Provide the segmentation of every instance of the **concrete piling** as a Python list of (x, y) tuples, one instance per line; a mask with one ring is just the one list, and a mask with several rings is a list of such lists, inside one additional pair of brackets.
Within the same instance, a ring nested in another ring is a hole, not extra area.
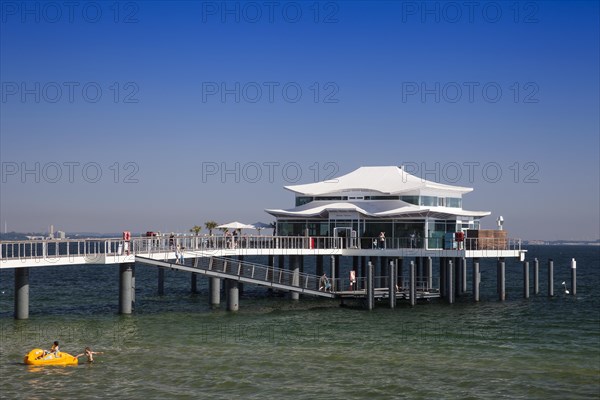
[(129, 263), (120, 263), (119, 286), (119, 312), (122, 314), (132, 314), (132, 305), (134, 300), (133, 295), (133, 264)]
[(548, 262), (548, 296), (553, 298), (554, 294), (554, 275), (553, 277), (554, 266), (553, 259), (549, 259)]
[(410, 305), (415, 307), (416, 303), (416, 271), (415, 262), (411, 260), (410, 265), (410, 276), (409, 280), (410, 288), (409, 293), (410, 301)]
[(221, 281), (219, 278), (213, 277), (209, 277), (209, 305), (214, 306), (218, 306), (220, 303)]
[(573, 257), (571, 260), (571, 293), (574, 297), (576, 294), (576, 261)]
[(501, 257), (498, 261), (498, 282), (499, 291), (498, 293), (500, 302), (501, 301), (505, 301), (506, 297), (505, 284), (505, 259)]
[(396, 266), (394, 261), (390, 261), (389, 264), (389, 291), (390, 309), (394, 309), (396, 305), (396, 284), (397, 280), (396, 271)]
[(164, 295), (164, 280), (165, 272), (164, 268), (160, 267), (158, 267), (158, 295), (160, 296)]
[(530, 287), (529, 280), (529, 262), (524, 260), (523, 265), (523, 282), (524, 298), (527, 299), (529, 298), (529, 285)]
[(473, 289), (473, 295), (475, 303), (480, 301), (480, 265), (479, 258), (474, 258), (473, 261), (473, 275), (472, 279)]
[(238, 281), (236, 280), (226, 279), (227, 297), (227, 311), (239, 311), (239, 294)]
[(534, 293), (535, 295), (539, 294), (539, 262), (537, 258), (535, 258), (534, 261), (534, 271), (533, 269), (534, 278), (533, 276), (534, 282)]
[(432, 258), (427, 256), (426, 260), (426, 264), (427, 284), (427, 288), (428, 290), (432, 288), (433, 286), (433, 278), (432, 271), (433, 267)]
[(449, 304), (453, 304), (455, 300), (454, 285), (454, 272), (453, 263), (452, 259), (447, 259), (446, 266), (446, 297)]
[(370, 260), (367, 265), (366, 278), (366, 308), (371, 311), (374, 307), (374, 269), (373, 264)]
[(14, 318), (19, 320), (28, 319), (29, 313), (29, 267), (20, 267), (15, 269), (14, 278), (15, 289), (14, 306)]

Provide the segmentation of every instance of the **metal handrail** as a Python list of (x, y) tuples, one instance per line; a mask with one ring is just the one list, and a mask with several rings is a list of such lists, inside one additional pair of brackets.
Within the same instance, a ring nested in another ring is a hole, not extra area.
[[(49, 239), (18, 241), (0, 241), (0, 260), (15, 259), (49, 259), (63, 257), (95, 257), (105, 255), (127, 255), (161, 253), (166, 255), (179, 249), (186, 251), (234, 250), (243, 249), (312, 249), (316, 250), (367, 249), (374, 248), (374, 242), (378, 242), (376, 237), (358, 238), (290, 236), (201, 236), (179, 235), (171, 237), (165, 235), (154, 237), (134, 237), (128, 241), (118, 238)], [(451, 246), (437, 246), (436, 242), (444, 238), (427, 238), (421, 243), (410, 238), (387, 238), (383, 248), (388, 249), (465, 250), (482, 250), (486, 251), (507, 250), (521, 250), (521, 240), (506, 238), (465, 238), (463, 242), (452, 242)], [(409, 247), (413, 244), (419, 244), (419, 247)], [(372, 243), (366, 247), (365, 243)]]

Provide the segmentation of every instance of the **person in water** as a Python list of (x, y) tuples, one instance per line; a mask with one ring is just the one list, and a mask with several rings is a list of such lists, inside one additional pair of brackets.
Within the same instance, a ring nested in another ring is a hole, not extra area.
[(86, 356), (87, 357), (87, 361), (91, 363), (92, 362), (94, 361), (93, 356), (94, 355), (99, 354), (103, 354), (103, 352), (96, 352), (91, 350), (90, 347), (86, 347), (84, 350), (84, 352), (75, 356), (75, 358), (80, 358), (78, 357)]

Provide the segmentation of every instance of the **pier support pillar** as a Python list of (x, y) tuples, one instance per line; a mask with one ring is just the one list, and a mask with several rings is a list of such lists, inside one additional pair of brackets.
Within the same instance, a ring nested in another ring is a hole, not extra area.
[(554, 278), (553, 274), (554, 266), (553, 259), (549, 259), (548, 262), (548, 296), (553, 298), (554, 294)]
[(197, 274), (195, 273), (191, 273), (191, 293), (197, 293)]
[(209, 277), (209, 305), (214, 306), (218, 306), (220, 303), (221, 279), (214, 277)]
[(433, 272), (432, 259), (431, 257), (426, 257), (425, 259), (424, 257), (425, 265), (425, 269), (426, 287), (428, 291), (432, 289), (433, 284), (433, 280), (432, 273)]
[(576, 261), (573, 257), (571, 261), (571, 293), (574, 297), (576, 294)]
[(449, 304), (453, 304), (455, 300), (454, 286), (454, 270), (453, 261), (451, 258), (446, 260), (446, 297)]
[(411, 260), (410, 265), (410, 276), (409, 281), (410, 287), (409, 291), (410, 303), (411, 307), (416, 305), (416, 269), (415, 262)]
[(523, 282), (524, 298), (527, 299), (529, 298), (530, 283), (529, 282), (529, 262), (527, 261), (523, 261)]
[(332, 255), (330, 258), (330, 266), (332, 291), (333, 291), (337, 290), (336, 285), (335, 277), (336, 275), (336, 264), (339, 259)]
[(164, 278), (165, 272), (164, 268), (158, 267), (158, 295), (160, 296), (164, 295)]
[(132, 306), (134, 299), (133, 294), (134, 290), (133, 271), (133, 265), (135, 264), (129, 263), (120, 263), (119, 286), (119, 310), (120, 314), (132, 314)]
[(462, 294), (462, 272), (460, 262), (460, 258), (456, 257), (453, 258), (454, 270), (454, 291), (455, 297), (460, 297)]
[(239, 311), (239, 292), (238, 281), (236, 280), (227, 279), (225, 280), (227, 291), (227, 311)]
[(460, 258), (461, 266), (461, 294), (463, 294), (467, 292), (467, 263), (466, 258), (462, 257), (464, 258)]
[(396, 271), (396, 266), (394, 261), (390, 261), (389, 264), (389, 291), (390, 309), (394, 309), (396, 305), (396, 284), (397, 280)]
[(19, 320), (28, 319), (29, 315), (29, 267), (21, 267), (19, 268), (15, 268), (14, 275), (14, 284), (15, 288), (14, 299), (14, 318)]
[(439, 260), (439, 265), (440, 287), (440, 294), (443, 298), (447, 299), (447, 295), (446, 284), (447, 273), (446, 269), (447, 259), (444, 257), (440, 257)]
[(472, 278), (473, 290), (473, 295), (475, 303), (480, 301), (480, 269), (479, 258), (474, 258), (473, 261), (473, 274)]
[(498, 292), (499, 300), (501, 301), (505, 301), (506, 297), (505, 286), (505, 259), (501, 257), (498, 261), (497, 270), (498, 268)]
[(267, 263), (268, 261), (268, 267), (267, 280), (273, 281), (273, 274), (274, 270), (275, 256), (273, 255), (269, 255), (268, 258)]
[[(297, 256), (290, 256), (290, 260), (291, 264), (290, 266), (292, 271), (292, 285), (295, 286), (299, 286), (300, 272), (300, 256), (295, 255)], [(299, 300), (300, 296), (301, 295), (297, 292), (290, 292), (290, 298), (293, 300)]]
[(374, 307), (374, 269), (373, 264), (370, 260), (367, 265), (366, 278), (366, 308), (371, 311)]
[(323, 256), (321, 255), (317, 255), (316, 258), (316, 274), (319, 278), (320, 277), (323, 275)]
[(533, 269), (534, 278), (533, 276), (534, 282), (534, 293), (535, 295), (539, 294), (539, 262), (537, 258), (535, 258), (534, 261), (534, 271)]
[(396, 268), (397, 279), (398, 285), (399, 283), (400, 290), (402, 290), (404, 282), (403, 275), (403, 258), (398, 258), (397, 261), (397, 270)]

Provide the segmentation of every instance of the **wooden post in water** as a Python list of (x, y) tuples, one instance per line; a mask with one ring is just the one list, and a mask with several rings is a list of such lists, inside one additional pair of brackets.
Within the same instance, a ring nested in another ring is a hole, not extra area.
[(472, 279), (473, 287), (473, 293), (475, 303), (480, 301), (480, 269), (479, 258), (474, 258), (473, 261), (473, 275)]
[(29, 313), (29, 267), (21, 267), (15, 268), (14, 275), (14, 291), (15, 289), (14, 298), (14, 318), (19, 320), (28, 319)]
[(394, 309), (396, 305), (396, 283), (397, 279), (396, 274), (396, 266), (394, 261), (393, 260), (389, 262), (389, 291), (390, 309)]
[(534, 293), (535, 295), (539, 294), (539, 262), (537, 258), (535, 258), (534, 261), (534, 272), (533, 270), (534, 276)]
[(410, 305), (415, 307), (416, 303), (416, 273), (415, 262), (411, 260), (410, 265), (410, 276), (409, 280), (410, 288), (409, 294), (410, 298)]
[(374, 296), (373, 277), (374, 279), (373, 272), (373, 264), (370, 260), (367, 265), (366, 278), (366, 306), (368, 310), (372, 310), (374, 307)]
[(498, 260), (498, 269), (499, 289), (499, 293), (498, 293), (500, 302), (501, 301), (505, 301), (506, 297), (505, 286), (505, 260), (503, 257)]
[(529, 298), (529, 285), (530, 287), (529, 280), (529, 262), (527, 261), (523, 261), (523, 280), (524, 298), (527, 299)]
[(571, 293), (574, 297), (576, 294), (576, 261), (573, 257), (571, 261)]
[(553, 272), (554, 268), (553, 259), (549, 259), (548, 262), (548, 296), (553, 298), (554, 294), (554, 279)]
[(164, 268), (160, 267), (157, 267), (158, 271), (158, 295), (160, 296), (164, 295), (164, 278), (165, 272)]

